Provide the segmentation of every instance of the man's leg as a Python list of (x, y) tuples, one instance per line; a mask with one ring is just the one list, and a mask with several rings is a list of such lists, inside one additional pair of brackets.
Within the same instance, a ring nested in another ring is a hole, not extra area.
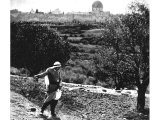
[(44, 111), (47, 107), (47, 106), (51, 104), (51, 101), (47, 102), (45, 102), (42, 107), (41, 110), (42, 115)]
[(51, 92), (53, 93), (48, 93), (47, 97), (44, 102), (46, 103), (50, 101), (54, 98), (56, 92)]
[(49, 97), (50, 93), (47, 93), (42, 107), (41, 106), (41, 111), (42, 115), (44, 111), (47, 107), (47, 106), (51, 104), (51, 101), (47, 101), (45, 100)]
[(51, 114), (52, 116), (56, 116), (55, 112), (55, 108), (58, 102), (58, 100), (52, 100), (50, 105), (51, 109)]

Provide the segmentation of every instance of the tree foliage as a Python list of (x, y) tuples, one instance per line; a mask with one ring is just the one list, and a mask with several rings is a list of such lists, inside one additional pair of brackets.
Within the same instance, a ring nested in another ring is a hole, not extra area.
[[(126, 25), (122, 23), (122, 19), (121, 16), (113, 16), (111, 20), (106, 21), (106, 25), (105, 30), (103, 34), (102, 38), (105, 44), (104, 43), (105, 48), (99, 51), (97, 59), (99, 59), (100, 60), (96, 60), (97, 71), (98, 75), (95, 76), (104, 76), (103, 80), (107, 79), (105, 78), (109, 76), (115, 77), (114, 78), (116, 86), (116, 87), (125, 86), (121, 84), (131, 82), (129, 81), (128, 81), (127, 77), (131, 77), (132, 74), (130, 73), (133, 73), (134, 69), (132, 65), (134, 64), (133, 57), (133, 56), (130, 52), (131, 49), (130, 46), (129, 42), (130, 36), (129, 28), (125, 26)], [(133, 81), (132, 83), (134, 83)]]
[(60, 61), (63, 65), (69, 58), (69, 44), (61, 38), (60, 38), (56, 32), (57, 31), (50, 30), (46, 27), (48, 26), (43, 26), (39, 24), (35, 24), (27, 22), (19, 22), (17, 23), (11, 23), (11, 66), (19, 67), (23, 67), (28, 69), (32, 72), (30, 73), (33, 74), (39, 72), (39, 71), (44, 69), (47, 67), (52, 66), (52, 64), (56, 61)]
[[(137, 109), (141, 111), (144, 107), (145, 103), (145, 94), (147, 87), (149, 83), (149, 9), (144, 4), (138, 3), (132, 3), (130, 7), (129, 8), (131, 12), (130, 13), (125, 15), (112, 17), (112, 19), (107, 21), (106, 22), (106, 28), (104, 34), (102, 38), (105, 43), (104, 45), (109, 47), (113, 49), (111, 55), (109, 49), (103, 50), (101, 52), (97, 58), (99, 60), (96, 60), (97, 68), (99, 75), (100, 77), (100, 75), (104, 76), (103, 80), (105, 80), (108, 74), (109, 75), (114, 75), (115, 77), (116, 87), (120, 88), (125, 86), (127, 81), (130, 84), (136, 85), (138, 88)], [(106, 71), (111, 71), (109, 72)]]
[[(112, 75), (116, 76), (115, 79), (116, 85), (120, 85), (120, 87), (123, 87), (126, 82), (129, 82), (129, 84), (133, 84), (138, 86), (143, 77), (148, 75), (144, 75), (149, 73), (149, 10), (144, 4), (136, 3), (132, 3), (130, 7), (129, 8), (131, 12), (129, 13), (131, 14), (113, 16), (110, 20), (106, 21), (106, 25), (105, 30), (102, 37), (105, 46), (109, 46), (108, 47), (113, 49), (111, 54), (109, 54), (110, 50), (106, 48), (100, 51), (100, 52), (97, 58), (96, 62), (98, 73), (103, 73), (104, 78), (102, 79), (105, 80), (108, 75)], [(106, 72), (109, 71), (111, 72)]]
[(145, 102), (145, 93), (149, 83), (149, 9), (145, 4), (137, 3), (133, 3), (130, 8), (132, 12), (132, 14), (127, 16), (126, 19), (125, 21), (124, 19), (125, 24), (127, 25), (130, 30), (132, 36), (131, 43), (132, 47), (136, 46), (135, 45), (139, 46), (139, 50), (136, 54), (140, 55), (139, 56), (139, 60), (137, 62), (135, 59), (136, 67), (135, 67), (137, 74), (136, 72), (137, 77), (136, 81), (138, 89), (137, 105), (137, 109), (138, 111), (142, 111), (144, 110)]

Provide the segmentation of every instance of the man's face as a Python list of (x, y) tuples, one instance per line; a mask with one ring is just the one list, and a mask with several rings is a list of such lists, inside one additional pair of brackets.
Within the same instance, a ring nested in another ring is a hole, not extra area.
[(60, 69), (60, 67), (56, 67), (55, 69), (56, 71)]

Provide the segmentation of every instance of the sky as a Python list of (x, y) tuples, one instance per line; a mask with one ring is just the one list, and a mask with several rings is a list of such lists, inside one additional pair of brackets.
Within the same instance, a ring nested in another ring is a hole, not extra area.
[[(62, 12), (88, 12), (92, 11), (92, 3), (97, 0), (10, 0), (10, 8), (13, 9), (17, 9), (21, 11), (28, 12), (30, 12), (32, 8), (34, 10), (38, 9), (40, 11), (44, 12), (55, 11), (53, 10), (58, 9)], [(102, 2), (103, 6), (103, 11), (110, 11), (110, 13), (116, 14), (121, 13), (125, 13), (127, 8), (127, 5), (132, 1), (134, 0), (99, 0)], [(144, 0), (147, 1), (149, 0)]]

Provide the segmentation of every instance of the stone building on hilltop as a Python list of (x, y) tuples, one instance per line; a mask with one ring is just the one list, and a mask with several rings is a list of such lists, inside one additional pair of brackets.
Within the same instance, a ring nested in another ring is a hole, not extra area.
[(99, 1), (95, 1), (92, 5), (92, 12), (95, 13), (99, 13), (103, 12), (103, 4)]

